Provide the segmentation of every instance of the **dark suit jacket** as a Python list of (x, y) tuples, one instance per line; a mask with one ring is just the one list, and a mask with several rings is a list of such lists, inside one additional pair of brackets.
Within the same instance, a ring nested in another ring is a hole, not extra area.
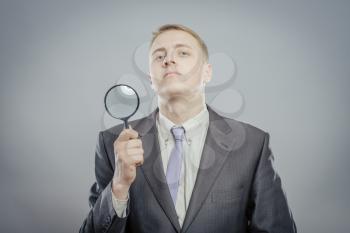
[(173, 233), (177, 232), (190, 233), (244, 233), (248, 232), (285, 233), (296, 233), (296, 227), (284, 193), (281, 186), (281, 181), (273, 166), (273, 156), (269, 148), (269, 135), (263, 131), (248, 124), (220, 116), (208, 106), (209, 116), (209, 126), (196, 181), (182, 228), (180, 228), (176, 213), (167, 184), (161, 160), (157, 131), (155, 121), (158, 108), (149, 116), (130, 123), (141, 137), (144, 149), (144, 164), (137, 168), (137, 176), (129, 191), (129, 199), (126, 218), (119, 218), (113, 208), (111, 192), (111, 182), (115, 167), (115, 158), (113, 147), (113, 143), (123, 129), (122, 124), (101, 132), (100, 132), (96, 150), (95, 164), (96, 182), (91, 186), (89, 201), (91, 210), (81, 226), (80, 233), (109, 232), (117, 233), (121, 232), (140, 233)]

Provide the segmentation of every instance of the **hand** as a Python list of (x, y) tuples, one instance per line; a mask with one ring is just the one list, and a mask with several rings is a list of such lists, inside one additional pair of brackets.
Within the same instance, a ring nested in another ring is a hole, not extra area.
[(130, 127), (128, 129), (124, 129), (120, 134), (114, 143), (115, 165), (116, 169), (114, 174), (112, 186), (112, 190), (117, 199), (123, 200), (127, 199), (128, 192), (131, 185), (134, 181), (136, 177), (136, 167), (142, 165), (144, 161), (142, 142), (138, 137), (138, 133)]

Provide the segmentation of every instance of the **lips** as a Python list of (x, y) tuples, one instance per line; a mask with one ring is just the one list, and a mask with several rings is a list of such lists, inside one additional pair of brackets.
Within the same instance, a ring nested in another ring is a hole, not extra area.
[(163, 78), (173, 76), (180, 75), (180, 73), (174, 71), (172, 72), (166, 72), (163, 77), (165, 77)]

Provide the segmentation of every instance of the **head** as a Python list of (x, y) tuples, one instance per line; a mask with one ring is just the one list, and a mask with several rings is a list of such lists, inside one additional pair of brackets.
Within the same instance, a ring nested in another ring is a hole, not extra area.
[(204, 97), (204, 92), (205, 84), (210, 81), (212, 73), (212, 69), (210, 64), (208, 64), (208, 52), (207, 47), (199, 35), (189, 28), (181, 25), (173, 24), (168, 24), (160, 27), (157, 31), (153, 33), (153, 37), (150, 44), (149, 55), (149, 62), (150, 78), (152, 87), (156, 93), (160, 98), (193, 97), (200, 96)]

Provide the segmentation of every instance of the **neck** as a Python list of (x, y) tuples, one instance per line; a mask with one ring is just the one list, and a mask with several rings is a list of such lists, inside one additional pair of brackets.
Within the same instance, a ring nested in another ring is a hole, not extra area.
[(158, 98), (158, 102), (159, 110), (163, 115), (173, 122), (178, 125), (182, 124), (195, 116), (205, 108), (205, 98), (204, 93), (189, 99), (188, 95), (186, 98), (177, 96), (172, 98), (166, 99)]

